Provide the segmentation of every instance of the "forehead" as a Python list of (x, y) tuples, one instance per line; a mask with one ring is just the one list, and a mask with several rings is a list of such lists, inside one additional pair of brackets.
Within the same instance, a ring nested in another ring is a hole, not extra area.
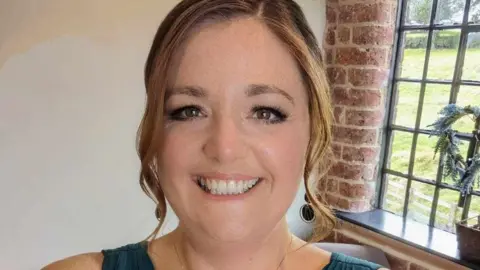
[(292, 92), (300, 91), (304, 92), (302, 78), (296, 62), (286, 45), (259, 20), (251, 18), (243, 18), (230, 21), (207, 25), (197, 29), (186, 42), (176, 56), (170, 73), (170, 82), (176, 86), (181, 85), (197, 85), (209, 89), (222, 89), (239, 88), (244, 89), (246, 85), (258, 83), (271, 84)]

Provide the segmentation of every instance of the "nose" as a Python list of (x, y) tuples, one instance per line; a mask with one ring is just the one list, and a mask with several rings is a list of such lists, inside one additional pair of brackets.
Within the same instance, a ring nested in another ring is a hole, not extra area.
[(222, 117), (218, 117), (213, 121), (211, 126), (208, 131), (208, 138), (203, 147), (203, 151), (208, 158), (222, 164), (230, 163), (245, 156), (246, 154), (246, 147), (244, 139), (241, 133), (241, 130), (233, 117), (223, 116)]

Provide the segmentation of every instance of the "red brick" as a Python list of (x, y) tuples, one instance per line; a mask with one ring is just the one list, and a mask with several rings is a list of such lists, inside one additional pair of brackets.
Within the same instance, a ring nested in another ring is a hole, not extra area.
[(388, 261), (390, 265), (390, 269), (393, 270), (405, 270), (409, 269), (409, 263), (407, 260), (401, 259), (388, 253), (386, 253), (386, 256)]
[(392, 27), (395, 27), (395, 23), (397, 19), (397, 3), (395, 0), (394, 5), (393, 3), (390, 7), (390, 10), (391, 12), (389, 21), (392, 25)]
[(336, 67), (330, 67), (332, 68), (327, 68), (327, 74), (330, 84), (345, 84), (346, 82), (346, 73), (345, 69)]
[(354, 86), (362, 87), (366, 87), (381, 88), (386, 82), (388, 78), (388, 73), (386, 70), (372, 69), (362, 69), (354, 68), (349, 70), (349, 82)]
[(335, 158), (340, 159), (342, 158), (342, 146), (334, 143), (332, 145), (332, 151), (335, 157)]
[(325, 42), (326, 40), (327, 45), (335, 45), (335, 29), (331, 27), (327, 29), (327, 32)]
[(371, 196), (374, 192), (372, 189), (371, 185), (367, 183), (354, 184), (354, 183), (341, 182), (336, 185), (339, 190), (340, 195), (351, 198), (359, 199), (360, 198), (370, 198)]
[(344, 119), (345, 111), (342, 107), (335, 107), (334, 110), (334, 118), (336, 123), (340, 124), (344, 123)]
[(372, 145), (376, 144), (376, 130), (372, 129), (358, 129), (342, 127), (334, 126), (333, 130), (334, 140), (336, 142), (346, 143), (353, 144), (368, 144)]
[(383, 120), (383, 112), (378, 110), (373, 111), (357, 110), (347, 110), (346, 115), (346, 124), (348, 125), (365, 126), (372, 126), (374, 127), (379, 125)]
[(331, 23), (333, 24), (337, 22), (337, 14), (336, 10), (332, 7), (331, 6), (327, 6), (326, 16), (327, 18), (327, 23)]
[(376, 163), (379, 151), (379, 148), (373, 147), (354, 147), (344, 146), (343, 149), (342, 159), (346, 161), (354, 161), (361, 162), (369, 164), (372, 163)]
[(389, 21), (390, 17), (390, 12), (391, 6), (383, 3), (360, 3), (352, 5), (344, 5), (339, 7), (339, 12), (338, 19), (340, 23), (359, 23), (366, 22), (385, 23)]
[(382, 96), (380, 91), (351, 89), (349, 90), (339, 87), (333, 88), (333, 104), (338, 105), (352, 106), (361, 107), (375, 107), (380, 105)]
[(334, 49), (325, 49), (326, 59), (326, 64), (330, 65), (333, 64), (334, 60)]
[(351, 29), (348, 27), (339, 27), (337, 31), (337, 38), (338, 42), (344, 44), (348, 44), (350, 41), (350, 35)]
[(364, 212), (370, 210), (371, 210), (370, 204), (364, 200), (361, 200), (357, 201), (351, 201), (350, 203), (349, 210), (353, 212)]
[(324, 192), (326, 191), (327, 181), (328, 181), (326, 177), (322, 177), (318, 182), (317, 185), (317, 189), (318, 187), (319, 192)]
[(353, 47), (349, 48), (336, 48), (336, 56), (335, 60), (336, 64), (345, 65), (372, 65), (384, 67), (385, 66), (385, 62), (387, 51), (386, 49), (378, 48), (362, 48)]
[(360, 180), (370, 180), (373, 174), (373, 170), (371, 166), (367, 165), (361, 165), (349, 164), (342, 162), (337, 162), (331, 167), (329, 171), (329, 175), (332, 176), (349, 180), (357, 181)]
[(338, 193), (338, 180), (332, 178), (328, 178), (327, 185), (327, 191), (333, 193)]
[(353, 35), (352, 39), (354, 44), (361, 45), (392, 45), (393, 43), (394, 32), (394, 28), (390, 26), (362, 26), (353, 28)]
[(348, 210), (349, 206), (349, 202), (347, 199), (343, 198), (330, 194), (327, 193), (326, 196), (326, 201), (329, 205), (334, 207), (338, 209)]

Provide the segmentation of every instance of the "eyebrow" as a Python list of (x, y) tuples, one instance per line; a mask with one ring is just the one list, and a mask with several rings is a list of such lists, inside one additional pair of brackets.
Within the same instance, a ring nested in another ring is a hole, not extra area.
[[(273, 85), (263, 84), (250, 84), (245, 92), (246, 97), (251, 97), (266, 94), (278, 94), (283, 96), (287, 99), (294, 105), (294, 98), (284, 90), (281, 89)], [(185, 95), (194, 97), (203, 98), (207, 97), (207, 92), (204, 88), (197, 86), (183, 86), (181, 87), (176, 87), (167, 89), (165, 97), (165, 100), (168, 100), (171, 96), (176, 95)]]
[(294, 98), (284, 90), (281, 89), (273, 85), (261, 84), (251, 84), (245, 92), (248, 97), (251, 97), (264, 94), (278, 94), (283, 96), (287, 99), (294, 105)]
[(171, 96), (176, 95), (185, 95), (194, 97), (203, 98), (207, 97), (207, 92), (203, 88), (196, 86), (186, 86), (182, 87), (178, 87), (172, 88), (167, 89), (165, 96), (165, 100), (168, 100)]

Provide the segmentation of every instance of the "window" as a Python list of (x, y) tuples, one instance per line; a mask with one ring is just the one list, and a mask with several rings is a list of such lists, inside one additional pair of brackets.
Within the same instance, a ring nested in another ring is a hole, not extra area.
[[(458, 190), (449, 178), (443, 178), (443, 169), (438, 157), (433, 159), (436, 140), (428, 126), (436, 120), (438, 111), (447, 104), (454, 103), (464, 105), (480, 105), (480, 0), (404, 0), (399, 2), (395, 55), (393, 63), (393, 79), (390, 90), (389, 112), (386, 136), (385, 158), (383, 166), (379, 207), (389, 211), (441, 229), (453, 232), (455, 221), (480, 215), (480, 190), (476, 189), (465, 201), (465, 207), (461, 208), (457, 206), (461, 197)], [(460, 132), (459, 136), (464, 142), (461, 149), (465, 157), (472, 141), (475, 123), (466, 119), (453, 127)]]

